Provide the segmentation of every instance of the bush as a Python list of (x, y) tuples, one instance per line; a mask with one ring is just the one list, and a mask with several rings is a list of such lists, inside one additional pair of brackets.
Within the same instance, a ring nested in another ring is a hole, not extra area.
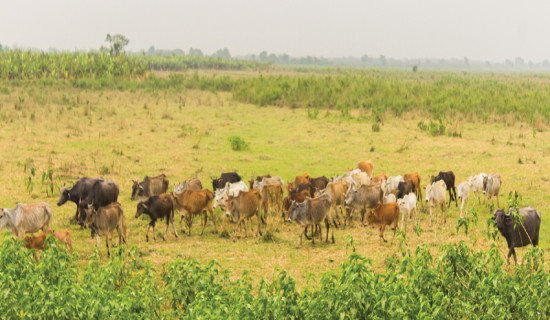
[(377, 123), (373, 123), (371, 127), (371, 128), (373, 132), (380, 132), (380, 123), (376, 122)]
[(228, 140), (229, 140), (230, 144), (232, 150), (237, 151), (248, 150), (249, 148), (249, 143), (245, 142), (240, 136), (230, 136)]

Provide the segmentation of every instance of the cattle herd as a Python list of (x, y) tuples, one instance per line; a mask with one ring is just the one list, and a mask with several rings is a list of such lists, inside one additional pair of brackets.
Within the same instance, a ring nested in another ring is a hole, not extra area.
[[(153, 227), (153, 239), (156, 239), (155, 224), (158, 219), (164, 219), (166, 223), (163, 235), (163, 241), (171, 224), (175, 237), (178, 237), (174, 221), (176, 211), (181, 214), (180, 224), (184, 222), (189, 236), (195, 215), (202, 217), (202, 236), (210, 215), (216, 233), (218, 232), (214, 210), (220, 208), (229, 221), (235, 223), (234, 236), (244, 228), (245, 237), (252, 218), (256, 217), (257, 223), (256, 235), (260, 234), (268, 213), (285, 222), (293, 221), (301, 227), (298, 248), (304, 235), (314, 243), (317, 232), (322, 241), (322, 224), (326, 227), (325, 241), (329, 242), (329, 232), (332, 227), (331, 240), (334, 244), (334, 229), (353, 224), (354, 218), (362, 224), (375, 225), (380, 227), (380, 239), (384, 241), (384, 231), (387, 225), (393, 228), (393, 237), (401, 221), (401, 227), (406, 233), (408, 224), (412, 220), (416, 224), (418, 201), (423, 208), (425, 202), (429, 209), (430, 223), (446, 223), (446, 209), (454, 200), (456, 207), (460, 201), (460, 215), (469, 210), (470, 190), (480, 203), (496, 200), (499, 207), (498, 197), (502, 181), (500, 175), (481, 173), (456, 186), (453, 171), (442, 172), (430, 177), (430, 183), (421, 188), (421, 179), (418, 173), (389, 176), (383, 173), (374, 176), (374, 164), (368, 160), (340, 176), (311, 178), (308, 173), (296, 176), (294, 180), (285, 183), (281, 177), (268, 175), (259, 176), (248, 181), (248, 186), (236, 172), (222, 173), (220, 177), (212, 180), (213, 191), (204, 188), (199, 179), (193, 179), (174, 184), (174, 192), (168, 193), (169, 180), (164, 174), (133, 181), (131, 200), (138, 200), (135, 218), (145, 215), (150, 217), (145, 238), (149, 242), (149, 230)], [(81, 178), (70, 188), (62, 187), (58, 207), (70, 201), (76, 204), (75, 220), (83, 227), (90, 228), (99, 248), (101, 236), (105, 237), (108, 250), (115, 229), (119, 237), (119, 244), (126, 243), (127, 229), (123, 208), (118, 201), (119, 187), (114, 181), (100, 178)], [(47, 203), (19, 204), (13, 209), (2, 208), (0, 214), (0, 230), (6, 228), (20, 239), (28, 233), (43, 231), (40, 235), (25, 237), (24, 244), (27, 248), (43, 249), (47, 233), (52, 233), (62, 243), (72, 249), (70, 234), (68, 230), (53, 232), (49, 229), (53, 211)], [(508, 260), (512, 254), (516, 260), (514, 248), (529, 244), (538, 245), (541, 213), (530, 206), (518, 209), (520, 215), (524, 217), (522, 226), (516, 226), (509, 213), (497, 208), (494, 213), (495, 224), (507, 242), (509, 250)], [(446, 196), (447, 191), (450, 197), (448, 203)], [(311, 238), (307, 235), (310, 228)]]

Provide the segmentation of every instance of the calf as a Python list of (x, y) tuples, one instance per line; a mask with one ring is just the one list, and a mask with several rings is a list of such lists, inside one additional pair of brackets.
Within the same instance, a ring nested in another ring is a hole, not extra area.
[(27, 249), (43, 250), (47, 247), (45, 242), (47, 235), (52, 234), (61, 244), (66, 245), (70, 253), (73, 251), (72, 246), (71, 234), (69, 230), (66, 229), (62, 231), (53, 231), (44, 232), (36, 236), (33, 235), (29, 236), (25, 236), (23, 244)]
[(455, 182), (455, 176), (453, 172), (451, 171), (447, 171), (449, 172), (440, 172), (436, 177), (432, 176), (431, 178), (431, 182), (433, 183), (437, 181), (443, 180), (449, 193), (450, 199), (448, 206), (450, 207), (451, 202), (454, 200), (456, 204), (456, 206), (458, 206), (458, 202), (456, 193)]
[(464, 205), (466, 202), (466, 215), (468, 215), (469, 203), (470, 186), (468, 182), (466, 181), (462, 183), (457, 187), (457, 196), (461, 203), (460, 211), (460, 215), (462, 218), (463, 214), (462, 212), (463, 210)]
[(14, 209), (1, 208), (0, 215), (0, 230), (6, 228), (13, 233), (16, 237), (20, 239), (27, 233), (33, 233), (39, 230), (46, 232), (48, 231), (53, 213), (49, 205), (44, 202), (33, 204), (26, 204), (18, 203)]
[[(490, 175), (485, 177), (484, 180), (484, 189), (483, 193), (490, 201), (491, 199), (491, 204), (494, 205), (494, 202), (493, 197), (496, 197), (497, 201), (497, 206), (500, 207), (499, 202), (499, 192), (501, 185), (501, 178), (499, 174), (492, 174)], [(488, 200), (487, 203), (488, 205)]]
[[(147, 200), (138, 203), (135, 218), (139, 218), (143, 213), (149, 216), (151, 220), (148, 226), (146, 234), (146, 241), (149, 241), (148, 233), (151, 227), (153, 227), (153, 239), (156, 240), (155, 226), (157, 219), (166, 218), (166, 225), (163, 236), (163, 241), (166, 241), (166, 233), (171, 222), (176, 239), (178, 236), (174, 222), (174, 213), (175, 205), (173, 197), (169, 194), (162, 194), (160, 195), (151, 197)], [(185, 192), (190, 190), (186, 190)]]
[(416, 190), (414, 183), (412, 180), (406, 180), (402, 182), (399, 182), (398, 186), (397, 190), (398, 188), (397, 198), (400, 199), (401, 199), (406, 195), (412, 192), (416, 194), (415, 190)]
[(385, 204), (393, 202), (397, 202), (396, 200), (396, 196), (393, 194), (387, 194), (389, 195), (385, 195), (383, 199), (383, 203)]
[(213, 195), (211, 191), (206, 189), (201, 190), (185, 190), (180, 194), (174, 194), (175, 204), (175, 209), (181, 212), (183, 210), (182, 221), (185, 215), (187, 217), (188, 231), (188, 235), (191, 236), (191, 228), (193, 219), (195, 215), (204, 214), (203, 225), (200, 235), (203, 235), (207, 222), (207, 212), (209, 212), (215, 228), (215, 233), (218, 233), (212, 206), (213, 200)]
[(152, 177), (145, 176), (144, 181), (139, 181), (136, 178), (133, 182), (131, 200), (141, 200), (149, 198), (151, 196), (166, 193), (169, 185), (169, 181), (165, 174), (160, 174), (160, 175)]
[[(258, 220), (258, 227), (256, 235), (261, 235), (261, 222), (265, 222), (262, 217), (260, 211), (262, 200), (262, 196), (259, 190), (254, 189), (247, 192), (240, 192), (238, 196), (228, 196), (227, 208), (225, 213), (227, 217), (232, 217), (233, 221), (238, 220), (233, 233), (236, 235), (238, 229), (245, 219), (249, 219), (254, 216), (257, 216)], [(245, 226), (245, 237), (247, 237), (247, 229)]]
[(385, 194), (389, 194), (391, 193), (396, 195), (398, 191), (398, 186), (400, 182), (404, 182), (404, 180), (402, 176), (398, 175), (399, 176), (390, 176), (386, 181), (382, 182), (382, 186), (384, 193)]
[(382, 173), (378, 175), (377, 175), (372, 178), (372, 183), (377, 184), (377, 183), (381, 183), (387, 180), (388, 178), (387, 174), (383, 173)]
[(100, 207), (97, 212), (93, 204), (89, 204), (86, 213), (86, 217), (83, 222), (85, 226), (91, 228), (95, 233), (97, 241), (97, 247), (99, 250), (100, 242), (100, 236), (105, 236), (108, 256), (110, 256), (110, 250), (109, 243), (112, 239), (113, 231), (116, 229), (119, 236), (119, 245), (126, 242), (125, 217), (121, 206), (119, 202), (114, 202), (108, 205)]
[(214, 191), (219, 188), (224, 188), (227, 183), (232, 183), (237, 182), (242, 180), (240, 176), (235, 172), (229, 172), (227, 173), (222, 173), (220, 177), (220, 178), (212, 180), (213, 190)]
[[(444, 181), (441, 180), (426, 186), (426, 202), (429, 203), (430, 209), (430, 221), (432, 221), (432, 207), (440, 207), (442, 215), (444, 215), (444, 222), (446, 222), (445, 202), (446, 200), (445, 192), (446, 186)], [(435, 218), (436, 222), (437, 222), (437, 217)]]
[(483, 193), (484, 187), (484, 178), (488, 175), (484, 173), (481, 173), (477, 175), (469, 178), (468, 182), (470, 187), (474, 194), (474, 198), (479, 197), (479, 204), (481, 204), (481, 194)]
[(367, 209), (371, 209), (377, 207), (378, 204), (383, 202), (383, 193), (382, 189), (380, 185), (364, 185), (355, 190), (352, 188), (349, 189), (346, 195), (345, 200), (346, 207), (349, 207), (351, 209), (348, 213), (347, 219), (350, 224), (352, 219), (351, 210), (358, 210), (361, 214), (361, 223), (364, 224), (364, 215)]
[(392, 244), (396, 232), (399, 220), (400, 207), (397, 203), (393, 202), (393, 203), (384, 204), (380, 204), (373, 210), (369, 211), (366, 217), (368, 225), (380, 225), (380, 239), (387, 243), (383, 236), (386, 225), (393, 225), (394, 233), (393, 232)]
[(311, 178), (310, 181), (310, 182), (312, 186), (315, 191), (319, 191), (325, 189), (327, 185), (329, 182), (328, 178), (324, 176), (320, 176), (322, 177), (315, 178)]
[(402, 228), (406, 233), (408, 223), (414, 215), (414, 222), (416, 225), (417, 210), (416, 212), (417, 206), (416, 207), (417, 199), (415, 193), (410, 193), (402, 198), (397, 201), (399, 206), (402, 217)]
[(374, 171), (374, 166), (372, 162), (370, 161), (363, 161), (365, 162), (360, 162), (357, 164), (357, 168), (361, 170), (363, 172), (367, 173), (369, 177), (370, 178), (372, 179)]
[(502, 236), (506, 239), (509, 250), (507, 258), (508, 263), (511, 255), (513, 255), (515, 263), (517, 264), (517, 258), (514, 247), (522, 247), (531, 244), (535, 247), (538, 245), (539, 239), (539, 232), (541, 221), (541, 212), (536, 210), (531, 206), (523, 208), (519, 208), (519, 213), (523, 218), (523, 223), (519, 225), (516, 225), (510, 215), (511, 208), (507, 214), (501, 209), (496, 209), (494, 212), (494, 216), (495, 224)]
[(422, 204), (422, 194), (421, 189), (422, 191), (421, 184), (421, 180), (420, 175), (416, 172), (412, 172), (414, 173), (405, 174), (404, 173), (403, 178), (406, 182), (406, 180), (411, 180), (413, 183), (415, 187), (415, 195), (417, 196), (417, 200), (421, 202), (421, 206)]
[(310, 179), (311, 179), (309, 174), (305, 173), (304, 174), (297, 176), (296, 176), (293, 184), (295, 187), (300, 185), (302, 183), (310, 183)]
[(276, 214), (282, 213), (283, 205), (283, 196), (284, 190), (281, 184), (277, 183), (275, 184), (268, 184), (263, 186), (261, 190), (262, 200), (262, 208), (266, 216), (268, 212), (270, 212), (273, 207), (277, 207)]
[(202, 190), (203, 188), (201, 181), (197, 178), (194, 178), (190, 180), (184, 180), (182, 183), (178, 184), (174, 184), (174, 193), (178, 194), (187, 189), (192, 190)]
[[(324, 195), (313, 199), (309, 198), (305, 199), (302, 203), (292, 202), (289, 212), (289, 215), (287, 221), (294, 221), (302, 226), (302, 231), (299, 237), (299, 241), (297, 248), (302, 244), (302, 238), (308, 226), (320, 225), (325, 220), (326, 232), (326, 242), (328, 242), (328, 235), (330, 227), (330, 213), (332, 202), (329, 195)], [(332, 232), (332, 241), (334, 244), (334, 229)], [(320, 232), (320, 238), (322, 242), (322, 235)], [(315, 237), (312, 237), (314, 246), (314, 241)]]

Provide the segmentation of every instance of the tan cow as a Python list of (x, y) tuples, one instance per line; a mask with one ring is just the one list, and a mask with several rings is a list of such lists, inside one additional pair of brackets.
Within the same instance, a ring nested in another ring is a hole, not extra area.
[(415, 193), (417, 197), (417, 198), (421, 203), (423, 208), (422, 199), (422, 194), (421, 189), (422, 191), (421, 184), (421, 180), (420, 175), (416, 172), (408, 174), (404, 174), (403, 177), (404, 181), (411, 180), (413, 183), (415, 187)]
[(379, 204), (375, 209), (368, 212), (366, 216), (367, 224), (370, 225), (380, 225), (380, 239), (387, 243), (383, 236), (386, 225), (393, 225), (394, 233), (393, 232), (392, 244), (398, 225), (399, 219), (400, 209), (398, 204), (394, 202), (390, 203), (384, 204)]
[(97, 246), (99, 249), (100, 243), (100, 236), (105, 236), (108, 255), (110, 257), (109, 247), (109, 243), (112, 242), (113, 231), (116, 229), (119, 236), (119, 245), (126, 242), (126, 235), (124, 214), (120, 203), (114, 202), (106, 206), (101, 207), (96, 211), (95, 207), (91, 203), (86, 210), (86, 217), (83, 222), (84, 226), (91, 228), (95, 233), (97, 241)]
[(207, 211), (209, 212), (215, 228), (215, 233), (218, 233), (216, 222), (213, 211), (213, 193), (207, 189), (201, 190), (184, 190), (179, 194), (173, 194), (175, 202), (175, 209), (183, 213), (181, 221), (185, 215), (187, 217), (188, 231), (188, 235), (191, 235), (191, 227), (194, 216), (204, 214), (203, 226), (200, 235), (203, 235), (207, 222)]
[(362, 161), (364, 162), (360, 162), (357, 164), (357, 168), (358, 168), (363, 172), (367, 173), (369, 177), (370, 178), (372, 179), (374, 172), (374, 166), (372, 162), (370, 161)]
[[(247, 192), (240, 192), (238, 196), (228, 196), (227, 204), (227, 208), (225, 213), (227, 217), (232, 217), (233, 220), (238, 220), (233, 233), (236, 235), (238, 229), (245, 219), (249, 219), (254, 216), (257, 216), (258, 220), (258, 227), (256, 235), (261, 235), (261, 223), (264, 222), (260, 210), (262, 202), (262, 196), (258, 189), (254, 189)], [(245, 226), (245, 237), (247, 237), (247, 229)]]
[(309, 174), (308, 173), (304, 173), (304, 174), (295, 177), (295, 179), (293, 185), (294, 187), (298, 187), (301, 183), (309, 183), (311, 178)]

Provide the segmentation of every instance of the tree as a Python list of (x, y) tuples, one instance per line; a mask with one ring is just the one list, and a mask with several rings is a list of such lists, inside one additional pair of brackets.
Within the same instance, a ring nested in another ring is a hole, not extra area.
[(418, 65), (415, 64), (412, 69), (413, 72), (417, 72), (418, 70)]
[(386, 64), (386, 57), (384, 55), (380, 55), (380, 61), (383, 66), (387, 65)]
[(268, 58), (268, 54), (267, 51), (262, 51), (259, 56), (259, 60), (262, 62), (267, 62)]
[(1, 44), (0, 45), (0, 52), (3, 51), (3, 48)]
[(230, 54), (228, 49), (226, 48), (222, 49), (220, 49), (216, 51), (213, 55), (213, 57), (228, 59), (231, 59), (231, 54)]
[(193, 56), (197, 56), (202, 57), (203, 55), (202, 51), (199, 49), (190, 48), (189, 53), (189, 55)]
[(110, 43), (110, 47), (109, 51), (111, 55), (115, 55), (116, 56), (123, 52), (124, 52), (124, 48), (129, 42), (129, 41), (124, 35), (120, 34), (116, 34), (112, 36), (108, 33), (105, 41)]
[(366, 63), (370, 60), (369, 59), (368, 54), (367, 56), (366, 54), (361, 57), (361, 62)]
[(154, 55), (155, 53), (155, 48), (154, 46), (150, 46), (148, 50), (148, 54), (150, 55)]

